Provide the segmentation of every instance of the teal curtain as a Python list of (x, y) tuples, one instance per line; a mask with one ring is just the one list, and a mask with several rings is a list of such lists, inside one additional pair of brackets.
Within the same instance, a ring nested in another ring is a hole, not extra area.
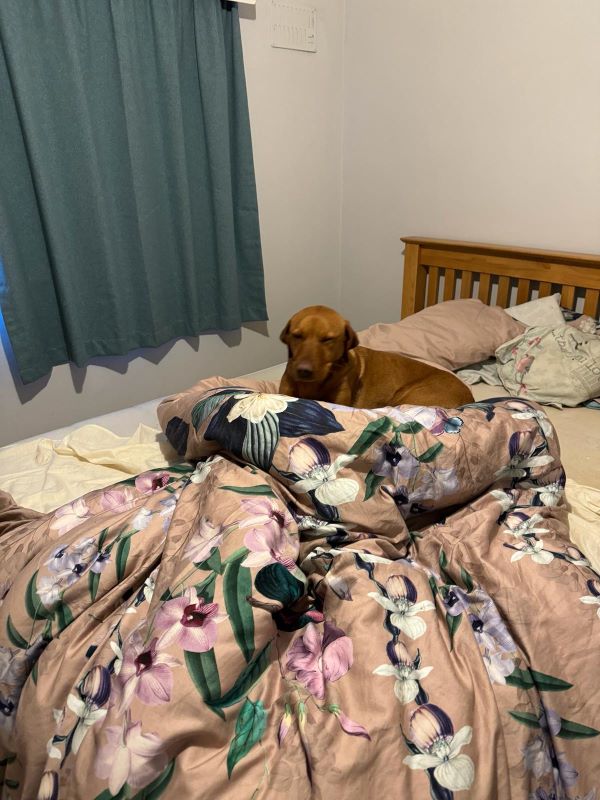
[(267, 320), (255, 182), (237, 5), (216, 0), (0, 0), (0, 257), (4, 266), (0, 295), (3, 315), (22, 380), (28, 383), (46, 374), (54, 365), (71, 361), (80, 366), (96, 355), (117, 355), (209, 330), (233, 330), (246, 321)]

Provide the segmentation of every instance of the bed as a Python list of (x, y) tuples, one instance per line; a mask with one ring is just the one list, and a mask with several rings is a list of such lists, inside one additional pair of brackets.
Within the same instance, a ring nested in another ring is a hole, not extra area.
[[(498, 398), (495, 388), (475, 386), (476, 403), (460, 409), (350, 409), (277, 395), (280, 365), (266, 372), (233, 380), (211, 378), (159, 403), (159, 425), (137, 429), (136, 411), (93, 421), (95, 447), (80, 439), (82, 427), (14, 446), (11, 454), (33, 452), (76, 460), (54, 495), (69, 498), (57, 510), (42, 509), (48, 475), (11, 482), (8, 473), (0, 481), (24, 506), (32, 495), (40, 510), (2, 536), (0, 631), (0, 765), (4, 798), (264, 798), (392, 796), (451, 798), (595, 798), (600, 781), (599, 742), (600, 695), (596, 679), (600, 642), (600, 578), (590, 564), (594, 547), (594, 443), (600, 412), (585, 408), (555, 410)], [(598, 314), (598, 258), (420, 239), (406, 239), (402, 317), (458, 295), (509, 305), (512, 287), (522, 301), (559, 285), (566, 304)], [(572, 511), (570, 541), (561, 457), (581, 507)], [(585, 549), (572, 534), (575, 517), (586, 527)], [(548, 416), (572, 447), (560, 448)], [(102, 470), (84, 484), (87, 466)], [(587, 482), (592, 499), (580, 500)]]

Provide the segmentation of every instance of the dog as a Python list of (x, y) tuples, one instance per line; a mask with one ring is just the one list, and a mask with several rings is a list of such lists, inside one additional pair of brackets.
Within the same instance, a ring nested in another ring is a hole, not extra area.
[(338, 312), (325, 306), (316, 305), (302, 309), (293, 315), (281, 333), (280, 338), (288, 347), (288, 362), (280, 384), (280, 393), (288, 396), (325, 401), (358, 408), (375, 408), (404, 404), (450, 408), (474, 402), (470, 389), (453, 374), (402, 355), (359, 346), (358, 338), (351, 326)]

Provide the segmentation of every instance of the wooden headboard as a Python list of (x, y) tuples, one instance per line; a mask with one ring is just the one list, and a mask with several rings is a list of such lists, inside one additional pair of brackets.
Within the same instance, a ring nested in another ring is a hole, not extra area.
[(600, 311), (600, 256), (465, 242), (412, 237), (401, 238), (405, 245), (401, 318), (444, 300), (478, 297), (482, 302), (506, 307), (557, 292), (561, 292), (561, 305), (572, 310), (577, 310), (596, 318)]

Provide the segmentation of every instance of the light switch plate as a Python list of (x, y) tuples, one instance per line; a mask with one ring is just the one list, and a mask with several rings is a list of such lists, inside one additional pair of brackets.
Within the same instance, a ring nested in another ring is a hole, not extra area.
[(310, 52), (316, 52), (316, 21), (317, 13), (314, 7), (303, 6), (283, 0), (272, 0), (272, 47), (299, 50)]

